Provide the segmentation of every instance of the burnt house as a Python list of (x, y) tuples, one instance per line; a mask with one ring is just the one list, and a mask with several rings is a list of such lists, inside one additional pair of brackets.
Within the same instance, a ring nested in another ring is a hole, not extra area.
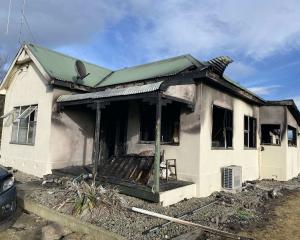
[[(117, 184), (124, 193), (168, 205), (186, 198), (206, 196), (224, 188), (224, 169), (228, 166), (238, 166), (240, 170), (237, 182), (265, 178), (273, 178), (279, 180), (286, 180), (297, 175), (300, 169), (298, 140), (299, 112), (293, 101), (266, 101), (223, 75), (225, 68), (233, 61), (227, 57), (220, 57), (207, 61), (200, 61), (190, 55), (185, 55), (115, 71), (92, 64), (31, 44), (25, 44), (18, 52), (1, 86), (1, 90), (6, 92), (1, 148), (1, 163), (41, 177), (56, 169), (61, 169), (71, 166), (86, 166), (97, 173), (99, 180)], [(274, 156), (275, 151), (279, 154)]]

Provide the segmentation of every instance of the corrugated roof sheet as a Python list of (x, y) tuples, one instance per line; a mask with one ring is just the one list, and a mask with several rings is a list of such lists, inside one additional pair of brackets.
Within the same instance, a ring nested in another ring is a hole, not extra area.
[[(77, 74), (75, 68), (75, 61), (78, 59), (44, 48), (36, 45), (30, 44), (26, 44), (30, 51), (40, 63), (47, 73), (52, 77), (59, 80), (70, 82), (76, 82), (77, 78)], [(79, 84), (91, 87), (95, 86), (102, 79), (112, 72), (111, 70), (83, 61), (87, 71), (91, 75), (89, 75), (84, 79), (77, 84)]]
[(97, 84), (97, 87), (100, 87), (125, 83), (148, 79), (165, 76), (168, 76), (176, 74), (186, 69), (195, 65), (191, 60), (191, 56), (187, 55), (184, 55), (176, 57), (150, 63), (122, 69), (114, 72), (108, 77)]
[[(87, 73), (91, 74), (77, 84), (79, 84), (90, 87), (103, 87), (120, 84), (153, 78), (173, 75), (193, 66), (201, 65), (202, 64), (190, 55), (184, 55), (176, 57), (170, 58), (158, 61), (114, 71), (83, 61), (86, 67)], [(77, 78), (77, 74), (75, 70), (75, 61), (78, 59), (36, 45), (30, 44), (25, 44), (43, 67), (48, 74), (52, 77), (59, 80), (76, 83)]]
[(100, 99), (113, 97), (118, 96), (122, 96), (138, 94), (152, 92), (158, 90), (161, 85), (163, 81), (159, 81), (161, 82), (156, 82), (154, 83), (137, 86), (128, 87), (124, 88), (119, 88), (107, 89), (103, 91), (101, 91), (90, 93), (78, 94), (68, 95), (64, 95), (60, 96), (57, 100), (57, 102), (65, 102), (82, 100), (91, 99)]
[[(200, 68), (206, 66), (207, 64), (196, 59), (188, 54), (180, 56), (133, 67), (126, 68), (116, 71), (112, 71), (108, 69), (83, 61), (86, 67), (87, 72), (91, 74), (78, 84), (94, 88), (97, 87), (104, 87), (121, 84), (165, 76), (169, 76), (174, 75), (193, 66)], [(76, 83), (77, 78), (77, 74), (74, 66), (77, 59), (33, 44), (25, 44), (51, 77), (59, 80)], [(228, 82), (251, 94), (260, 99), (262, 98), (228, 78), (224, 76), (224, 79)]]

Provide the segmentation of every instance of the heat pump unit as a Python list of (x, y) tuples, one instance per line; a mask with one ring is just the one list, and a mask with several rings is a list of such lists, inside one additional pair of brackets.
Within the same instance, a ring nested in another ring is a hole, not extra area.
[(242, 167), (240, 166), (233, 165), (226, 167), (222, 168), (222, 188), (224, 188), (226, 190), (230, 190), (237, 191), (241, 190), (242, 186)]

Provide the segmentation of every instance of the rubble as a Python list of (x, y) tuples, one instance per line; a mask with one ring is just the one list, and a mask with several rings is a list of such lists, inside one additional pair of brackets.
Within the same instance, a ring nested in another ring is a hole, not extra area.
[[(140, 214), (128, 211), (124, 206), (140, 208), (175, 217), (185, 215), (184, 220), (235, 233), (249, 229), (254, 229), (258, 226), (264, 226), (272, 216), (272, 211), (277, 201), (281, 201), (292, 191), (296, 191), (300, 189), (300, 178), (296, 178), (286, 182), (281, 182), (269, 180), (255, 181), (248, 181), (244, 183), (242, 191), (238, 193), (222, 192), (216, 192), (205, 198), (194, 198), (180, 202), (174, 205), (167, 207), (163, 207), (157, 204), (148, 202), (132, 197), (121, 194), (110, 184), (96, 185), (92, 187), (93, 180), (81, 174), (76, 178), (66, 177), (56, 177), (39, 190), (32, 192), (31, 197), (36, 201), (51, 208), (53, 208), (62, 213), (76, 215), (76, 211), (74, 211), (74, 205), (79, 196), (89, 195), (92, 191), (98, 202), (91, 209), (81, 206), (82, 211), (77, 211), (77, 216), (86, 221), (97, 225), (123, 236), (127, 239), (163, 239), (167, 236), (170, 239), (198, 229), (194, 227), (184, 226), (172, 223), (156, 230), (147, 233), (147, 230), (154, 228), (165, 223), (165, 220), (147, 217)], [(209, 234), (209, 239), (219, 239)], [(86, 201), (89, 206), (92, 202)], [(193, 210), (201, 208), (198, 212)], [(203, 237), (198, 239), (207, 239)], [(202, 207), (208, 205), (208, 207)]]

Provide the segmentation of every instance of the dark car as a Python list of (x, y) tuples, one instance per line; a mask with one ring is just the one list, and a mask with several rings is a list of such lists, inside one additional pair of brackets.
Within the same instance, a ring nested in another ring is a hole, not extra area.
[(12, 216), (16, 209), (16, 188), (14, 180), (13, 174), (9, 172), (5, 167), (0, 166), (0, 219), (2, 220), (10, 216)]

